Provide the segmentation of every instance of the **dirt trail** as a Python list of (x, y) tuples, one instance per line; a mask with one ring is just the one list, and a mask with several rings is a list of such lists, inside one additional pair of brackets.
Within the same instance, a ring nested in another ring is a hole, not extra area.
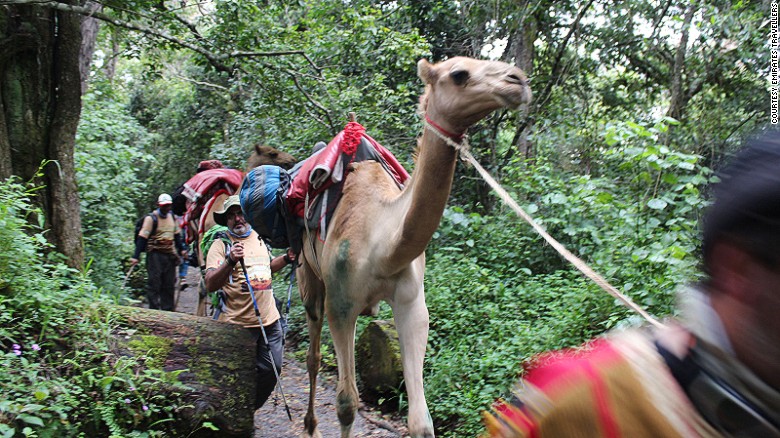
[[(293, 421), (288, 418), (281, 395), (278, 388), (262, 408), (255, 412), (255, 431), (254, 438), (285, 438), (299, 437), (303, 430), (303, 420), (307, 409), (309, 389), (309, 383), (305, 365), (295, 360), (291, 355), (286, 353), (284, 360), (281, 378), (286, 399)], [(408, 435), (405, 425), (398, 417), (385, 417), (381, 413), (361, 403), (361, 409), (356, 417), (353, 429), (353, 436), (379, 438), (404, 437)], [(340, 438), (340, 430), (335, 408), (335, 376), (321, 373), (318, 377), (318, 384), (315, 408), (319, 421), (319, 428), (323, 438)], [(188, 286), (179, 292), (176, 311), (184, 313), (194, 314), (197, 307), (199, 274), (195, 268), (190, 268), (187, 277)]]

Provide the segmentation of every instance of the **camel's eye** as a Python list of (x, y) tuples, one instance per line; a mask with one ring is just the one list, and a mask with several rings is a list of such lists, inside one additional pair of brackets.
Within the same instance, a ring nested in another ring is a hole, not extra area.
[(450, 75), (452, 79), (456, 85), (462, 85), (466, 83), (468, 81), (469, 77), (469, 73), (465, 70), (455, 70), (450, 73)]
[(278, 155), (278, 153), (274, 152), (273, 152), (269, 154), (272, 158), (276, 158)]

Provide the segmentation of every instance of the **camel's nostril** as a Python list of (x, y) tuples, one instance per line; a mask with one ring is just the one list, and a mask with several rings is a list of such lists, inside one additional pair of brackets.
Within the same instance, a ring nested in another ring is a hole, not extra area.
[(510, 82), (522, 84), (524, 82), (522, 78), (520, 76), (513, 74), (509, 74), (507, 77), (508, 81)]

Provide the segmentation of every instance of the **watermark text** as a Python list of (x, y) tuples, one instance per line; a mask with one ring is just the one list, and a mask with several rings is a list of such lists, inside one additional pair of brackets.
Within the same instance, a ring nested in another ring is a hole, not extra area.
[(769, 38), (770, 48), (770, 123), (776, 125), (780, 122), (778, 115), (780, 108), (778, 105), (779, 101), (780, 81), (780, 72), (779, 68), (780, 60), (780, 36), (778, 29), (778, 4), (776, 0), (772, 0), (770, 7), (770, 34)]

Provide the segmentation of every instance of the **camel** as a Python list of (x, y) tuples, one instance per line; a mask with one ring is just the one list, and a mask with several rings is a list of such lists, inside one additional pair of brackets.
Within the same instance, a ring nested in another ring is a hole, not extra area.
[(321, 360), (320, 346), (323, 317), (327, 317), (335, 348), (338, 368), (337, 411), (342, 437), (349, 437), (359, 400), (355, 377), (354, 349), (356, 321), (359, 314), (367, 309), (374, 309), (382, 299), (391, 306), (398, 331), (405, 384), (408, 396), (408, 428), (412, 437), (434, 437), (434, 428), (423, 391), (422, 371), (429, 326), (429, 317), (424, 295), (425, 248), (438, 226), (450, 192), (458, 153), (443, 138), (459, 142), (468, 128), (499, 108), (515, 108), (531, 100), (531, 92), (524, 71), (505, 63), (456, 57), (434, 65), (423, 59), (418, 62), (418, 75), (426, 85), (426, 92), (420, 100), (420, 112), (424, 114), (428, 129), (423, 130), (418, 161), (406, 187), (401, 191), (378, 163), (371, 161), (355, 163), (345, 182), (342, 198), (334, 213), (326, 239), (323, 243), (313, 230), (304, 233), (304, 243), (297, 272), (300, 292), (306, 310), (310, 342), (307, 354), (307, 367), (310, 383), (310, 396), (302, 437), (320, 437), (314, 407), (317, 376)]
[(263, 165), (275, 165), (283, 168), (287, 170), (291, 169), (296, 163), (296, 159), (288, 153), (276, 149), (272, 147), (259, 144), (255, 144), (253, 152), (248, 159), (245, 171), (247, 173), (254, 168)]

